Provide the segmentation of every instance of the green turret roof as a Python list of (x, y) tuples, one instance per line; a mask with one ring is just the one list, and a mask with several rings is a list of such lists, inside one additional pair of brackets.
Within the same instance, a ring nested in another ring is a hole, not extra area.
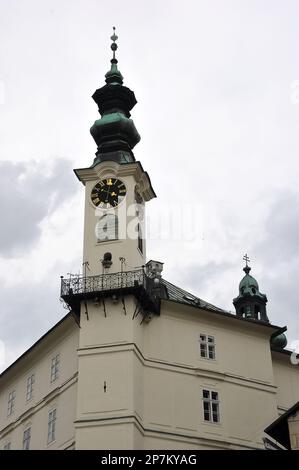
[(233, 303), (236, 309), (236, 315), (263, 321), (269, 322), (266, 311), (266, 307), (267, 299), (266, 295), (260, 292), (258, 283), (254, 277), (250, 275), (251, 268), (248, 265), (249, 258), (248, 258), (247, 254), (242, 258), (246, 261), (246, 265), (243, 269), (245, 275), (242, 279), (239, 285), (239, 295), (233, 299)]
[(284, 349), (287, 345), (287, 338), (285, 334), (283, 333), (282, 333), (279, 335), (274, 337), (271, 341), (271, 345), (279, 349)]
[(239, 297), (246, 296), (258, 296), (264, 299), (266, 297), (265, 295), (260, 293), (259, 291), (259, 287), (258, 283), (254, 277), (249, 274), (249, 273), (251, 269), (248, 265), (242, 269), (245, 273), (245, 275), (240, 282), (239, 287)]

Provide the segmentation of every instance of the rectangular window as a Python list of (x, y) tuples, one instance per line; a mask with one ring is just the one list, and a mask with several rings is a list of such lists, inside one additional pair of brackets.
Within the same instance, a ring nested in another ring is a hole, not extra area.
[(2, 449), (7, 450), (11, 450), (11, 442), (7, 442), (4, 446), (4, 448)]
[(200, 351), (200, 355), (202, 358), (211, 359), (215, 359), (215, 341), (213, 336), (209, 336), (204, 334), (200, 334), (199, 337)]
[(60, 357), (58, 353), (53, 359), (52, 357), (51, 366), (51, 382), (55, 381), (58, 377), (59, 375), (59, 371)]
[(204, 420), (207, 421), (214, 423), (219, 423), (220, 419), (219, 410), (219, 401), (218, 392), (207, 390), (203, 390), (203, 406)]
[(15, 390), (11, 392), (10, 392), (8, 396), (8, 401), (7, 416), (11, 416), (9, 415), (13, 414), (15, 406), (15, 400), (16, 394)]
[(48, 438), (47, 440), (48, 444), (54, 441), (55, 439), (56, 421), (56, 409), (49, 411), (48, 422)]
[(33, 396), (33, 386), (35, 381), (35, 377), (33, 373), (32, 375), (27, 378), (26, 393), (26, 401), (29, 401)]
[(99, 219), (95, 227), (95, 234), (96, 232), (97, 241), (100, 242), (110, 240), (114, 240), (118, 239), (118, 217), (114, 214), (107, 214), (105, 215)]
[(29, 450), (30, 448), (31, 431), (31, 427), (30, 427), (26, 429), (23, 434), (23, 450)]

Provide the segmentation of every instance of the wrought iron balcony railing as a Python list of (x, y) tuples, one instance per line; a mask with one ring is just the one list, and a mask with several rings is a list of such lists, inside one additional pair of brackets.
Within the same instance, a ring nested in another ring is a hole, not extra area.
[(134, 271), (122, 272), (92, 276), (88, 276), (86, 277), (73, 275), (68, 278), (62, 278), (61, 285), (61, 297), (72, 294), (80, 294), (107, 291), (138, 286), (145, 285), (146, 281), (146, 276), (143, 270), (138, 270)]
[(121, 296), (132, 293), (143, 305), (147, 310), (151, 310), (155, 313), (159, 313), (160, 307), (160, 289), (155, 283), (153, 278), (148, 276), (142, 269), (137, 270), (113, 273), (94, 276), (89, 276), (71, 275), (67, 278), (61, 277), (61, 297), (66, 304), (77, 313), (79, 313), (81, 300), (85, 300), (96, 297), (108, 297), (117, 294)]

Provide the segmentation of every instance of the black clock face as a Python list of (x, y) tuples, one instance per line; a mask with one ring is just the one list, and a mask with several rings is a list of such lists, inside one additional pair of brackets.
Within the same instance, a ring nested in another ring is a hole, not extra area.
[(107, 178), (98, 182), (94, 187), (91, 192), (91, 199), (94, 205), (103, 209), (108, 209), (116, 207), (126, 196), (126, 188), (123, 182), (115, 178)]

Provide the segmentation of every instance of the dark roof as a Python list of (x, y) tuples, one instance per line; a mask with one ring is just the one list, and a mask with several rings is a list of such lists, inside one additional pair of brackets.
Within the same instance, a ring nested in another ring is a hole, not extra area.
[(284, 349), (286, 348), (281, 348), (271, 345), (271, 351), (274, 352), (281, 353), (285, 355), (291, 356), (293, 352), (292, 350)]
[(288, 422), (288, 418), (292, 415), (299, 411), (299, 401), (293, 405), (293, 406), (280, 416), (271, 424), (263, 431), (270, 436), (282, 445), (289, 450), (291, 449), (290, 437), (289, 433)]
[(162, 278), (163, 283), (167, 289), (169, 300), (201, 308), (206, 308), (206, 309), (224, 313), (224, 312), (229, 313), (224, 310), (213, 305), (178, 287)]

